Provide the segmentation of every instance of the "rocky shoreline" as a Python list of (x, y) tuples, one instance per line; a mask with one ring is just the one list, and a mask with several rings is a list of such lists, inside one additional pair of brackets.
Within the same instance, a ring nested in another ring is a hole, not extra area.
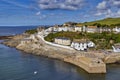
[[(17, 35), (15, 36), (14, 36), (10, 39), (5, 40), (3, 43), (5, 45), (10, 46), (8, 47), (13, 47), (19, 50), (23, 51), (27, 53), (31, 53), (31, 54), (43, 56), (51, 58), (57, 59), (73, 64), (78, 66), (79, 67), (80, 67), (89, 73), (106, 73), (106, 63), (114, 63), (120, 60), (120, 57), (116, 57), (118, 58), (111, 56), (109, 57), (105, 55), (99, 55), (99, 56), (96, 54), (92, 54), (89, 52), (79, 52), (75, 50), (69, 50), (62, 48), (56, 47), (49, 45), (45, 44), (42, 40), (38, 40), (37, 42), (35, 41), (29, 42), (31, 43), (21, 44), (21, 42), (25, 37), (26, 39), (26, 35)], [(104, 57), (106, 56), (107, 58)], [(117, 54), (116, 56), (118, 56)], [(102, 59), (99, 59), (100, 58)]]
[(0, 40), (7, 39), (11, 39), (13, 37), (11, 36), (0, 36)]

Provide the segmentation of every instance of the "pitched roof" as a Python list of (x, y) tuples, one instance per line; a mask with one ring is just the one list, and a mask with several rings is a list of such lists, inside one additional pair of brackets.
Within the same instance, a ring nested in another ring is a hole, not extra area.
[(73, 42), (78, 43), (86, 43), (88, 41), (85, 39), (73, 39)]
[(87, 26), (87, 28), (97, 28), (97, 26)]

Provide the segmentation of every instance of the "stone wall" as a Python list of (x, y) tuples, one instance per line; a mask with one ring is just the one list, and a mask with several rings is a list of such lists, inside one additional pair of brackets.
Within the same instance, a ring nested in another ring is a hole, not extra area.
[[(65, 57), (64, 61), (67, 62), (71, 63), (80, 67), (89, 73), (106, 73), (106, 65), (103, 63), (94, 63), (86, 61), (83, 60), (85, 59), (82, 59), (82, 57), (78, 59), (66, 58)], [(85, 57), (84, 58), (88, 59), (90, 58)]]

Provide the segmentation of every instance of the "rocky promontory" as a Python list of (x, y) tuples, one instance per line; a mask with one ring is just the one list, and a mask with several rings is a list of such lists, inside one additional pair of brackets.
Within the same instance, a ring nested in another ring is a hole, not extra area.
[(89, 73), (106, 73), (106, 66), (104, 62), (100, 59), (96, 58), (94, 55), (90, 56), (91, 54), (86, 53), (88, 52), (79, 52), (75, 50), (70, 50), (66, 49), (53, 46), (49, 45), (45, 43), (40, 39), (36, 41), (32, 40), (33, 41), (28, 41), (28, 42), (23, 44), (23, 42), (21, 45), (22, 40), (24, 43), (24, 39), (27, 38), (23, 35), (21, 35), (17, 36), (19, 35), (15, 36), (9, 40), (4, 41), (3, 44), (7, 45), (8, 46), (17, 48), (19, 50), (24, 51), (24, 52), (33, 54), (37, 55), (44, 56), (57, 59), (70, 63), (76, 65), (80, 67)]
[(17, 48), (19, 50), (23, 51), (27, 53), (30, 53), (35, 55), (46, 56), (46, 57), (58, 59), (72, 64), (76, 65), (80, 67), (89, 73), (106, 73), (106, 63), (114, 63), (120, 61), (120, 55), (118, 54), (105, 54), (100, 52), (94, 51), (83, 52), (81, 51), (71, 50), (59, 47), (48, 45), (50, 44), (47, 44), (41, 39), (37, 37), (35, 38), (37, 39), (28, 39), (29, 35), (25, 36), (27, 35), (16, 35), (11, 38), (4, 41), (3, 44), (7, 45), (8, 46)]

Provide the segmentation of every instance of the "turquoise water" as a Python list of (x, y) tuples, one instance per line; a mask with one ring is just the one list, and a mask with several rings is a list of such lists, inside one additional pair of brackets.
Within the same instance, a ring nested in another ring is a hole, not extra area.
[[(7, 47), (3, 45), (0, 44), (0, 80), (120, 80), (120, 66), (119, 64), (115, 64), (109, 65), (107, 67), (107, 74), (89, 74), (80, 68), (77, 67), (71, 64), (61, 61), (53, 59), (47, 58), (40, 56), (36, 56), (19, 51), (13, 48)], [(35, 70), (38, 73), (34, 74)], [(5, 29), (8, 31), (7, 29), (7, 28)], [(10, 33), (12, 32), (8, 32)]]

